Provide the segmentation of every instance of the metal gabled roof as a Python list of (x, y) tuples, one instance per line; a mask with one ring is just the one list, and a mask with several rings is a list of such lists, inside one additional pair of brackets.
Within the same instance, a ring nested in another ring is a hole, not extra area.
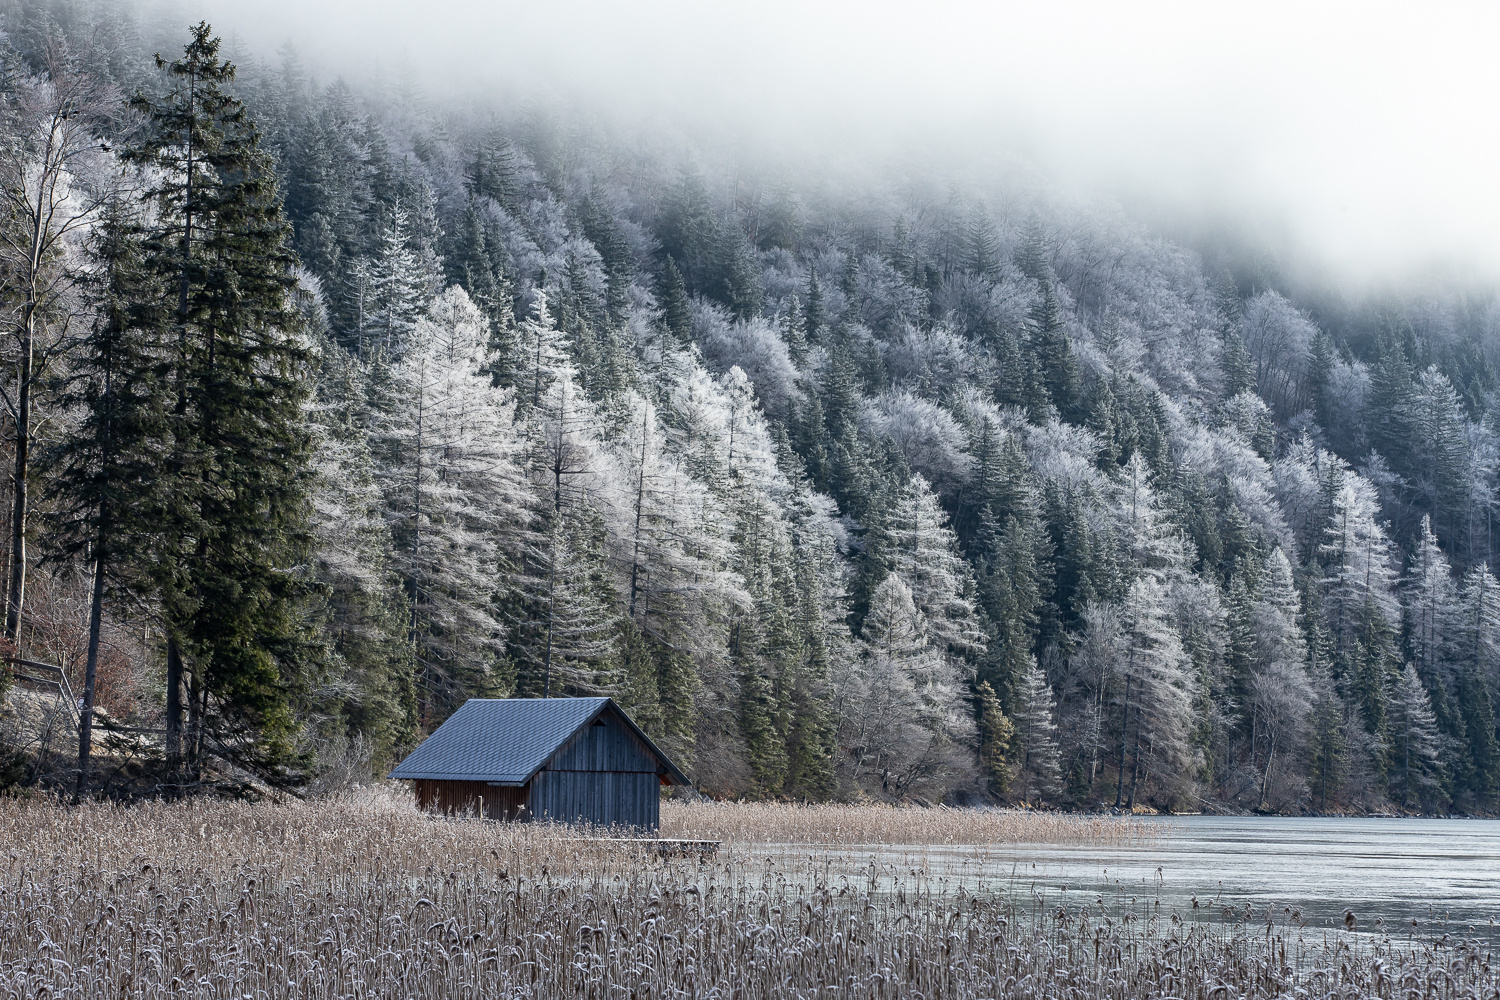
[(689, 780), (645, 735), (626, 714), (607, 697), (586, 698), (472, 699), (465, 703), (389, 775), (395, 779), (470, 780), (519, 785), (529, 781), (559, 749), (606, 710), (611, 709), (646, 746), (676, 782), (690, 786)]

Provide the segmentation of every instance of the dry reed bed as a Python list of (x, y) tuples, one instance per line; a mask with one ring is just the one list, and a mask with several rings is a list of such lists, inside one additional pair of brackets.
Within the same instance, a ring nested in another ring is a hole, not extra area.
[(1112, 845), (1142, 842), (1160, 835), (1164, 825), (1120, 817), (1082, 815), (1024, 810), (928, 808), (887, 805), (792, 804), (701, 801), (663, 803), (661, 836), (738, 843), (814, 844), (823, 846), (892, 845), (970, 845), (1036, 843), (1088, 843)]
[(843, 870), (806, 849), (772, 860), (658, 861), (624, 846), (579, 841), (555, 830), (424, 818), (399, 801), (368, 800), (282, 807), (205, 803), (66, 809), (36, 804), (0, 803), (0, 997), (425, 998), (533, 997), (642, 998), (898, 997), (1231, 1000), (1276, 996), (1421, 1000), (1500, 996), (1488, 954), (1472, 942), (1307, 937), (1272, 915), (1222, 911), (1196, 921), (1104, 901), (1065, 911), (1023, 905), (997, 885), (972, 891), (895, 864)]

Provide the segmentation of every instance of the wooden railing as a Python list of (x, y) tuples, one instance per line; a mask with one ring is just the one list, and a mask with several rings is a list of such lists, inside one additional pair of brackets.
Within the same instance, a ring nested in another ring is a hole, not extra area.
[[(18, 657), (4, 657), (3, 662), (9, 665), (11, 674), (16, 680), (43, 687), (50, 687), (66, 698), (72, 714), (76, 716), (79, 710), (79, 703), (72, 690), (65, 672), (58, 666)], [(50, 678), (38, 677), (20, 671), (18, 667), (52, 674)]]

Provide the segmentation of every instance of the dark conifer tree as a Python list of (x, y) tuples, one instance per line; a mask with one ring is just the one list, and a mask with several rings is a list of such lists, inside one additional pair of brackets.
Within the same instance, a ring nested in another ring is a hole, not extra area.
[(1080, 378), (1077, 360), (1073, 353), (1066, 334), (1060, 308), (1052, 281), (1043, 279), (1041, 283), (1041, 297), (1031, 310), (1028, 322), (1028, 352), (1034, 359), (1047, 395), (1064, 420), (1080, 423), (1085, 415), (1081, 402)]
[(1464, 789), (1473, 807), (1491, 808), (1500, 794), (1500, 742), (1497, 738), (1496, 717), (1487, 684), (1475, 669), (1467, 668), (1460, 675), (1456, 699), (1461, 709), (1466, 740), (1463, 780)]
[(1099, 439), (1098, 465), (1106, 471), (1114, 467), (1120, 458), (1121, 448), (1118, 440), (1120, 420), (1119, 407), (1107, 380), (1098, 377), (1090, 378), (1088, 387), (1084, 393), (1085, 425)]
[(1034, 281), (1043, 281), (1047, 279), (1051, 266), (1051, 243), (1043, 223), (1038, 215), (1032, 214), (1022, 229), (1014, 253), (1014, 262), (1021, 273)]
[[(143, 267), (172, 292), (170, 381), (175, 397), (159, 489), (171, 500), (161, 519), (165, 539), (156, 573), (167, 640), (167, 721), (169, 757), (198, 766), (210, 745), (228, 753), (236, 732), (253, 736), (240, 763), (271, 769), (290, 756), (295, 723), (292, 696), (316, 671), (322, 653), (306, 615), (308, 582), (290, 569), (304, 562), (308, 551), (308, 438), (300, 412), (310, 384), (308, 351), (299, 337), (300, 317), (291, 304), (296, 285), (289, 227), (281, 215), (274, 170), (243, 104), (229, 90), (235, 68), (218, 57), (219, 41), (206, 23), (198, 24), (181, 60), (157, 62), (165, 71), (166, 93), (132, 99), (147, 122), (128, 159), (155, 169), (150, 194), (158, 209), (142, 241)], [(184, 693), (189, 724), (183, 730)]]
[(472, 198), (466, 205), (450, 240), (445, 259), (447, 280), (464, 288), (472, 299), (485, 313), (497, 332), (509, 328), (514, 322), (512, 291), (503, 265), (491, 245), (477, 204)]
[(631, 617), (619, 619), (619, 637), (616, 645), (617, 673), (620, 678), (618, 700), (638, 725), (654, 739), (662, 735), (663, 723), (657, 672), (646, 637)]
[(789, 188), (782, 187), (777, 193), (775, 198), (762, 214), (756, 229), (757, 247), (763, 250), (776, 248), (795, 249), (801, 234), (802, 225), (797, 205)]
[(832, 443), (820, 396), (816, 389), (809, 387), (805, 392), (807, 402), (790, 410), (788, 419), (792, 444), (801, 460), (807, 475), (815, 487), (826, 492), (830, 489), (832, 470), (831, 463)]
[(1319, 331), (1310, 348), (1307, 369), (1307, 394), (1314, 418), (1324, 430), (1332, 425), (1331, 400), (1329, 394), (1330, 382), (1335, 360), (1334, 344), (1325, 332)]
[(1371, 371), (1371, 383), (1366, 406), (1366, 426), (1371, 444), (1399, 474), (1408, 468), (1408, 448), (1412, 438), (1410, 405), (1413, 379), (1413, 369), (1404, 348), (1392, 335), (1382, 337), (1379, 359)]
[(585, 198), (579, 213), (579, 220), (584, 233), (599, 253), (604, 266), (606, 281), (606, 303), (610, 323), (617, 324), (623, 322), (627, 299), (626, 292), (634, 276), (635, 266), (634, 256), (613, 215), (597, 197), (592, 194)]
[(837, 746), (833, 696), (829, 680), (829, 667), (817, 573), (805, 560), (799, 560), (796, 572), (796, 593), (788, 596), (796, 602), (796, 640), (800, 658), (789, 684), (791, 718), (788, 736), (788, 793), (814, 799), (825, 798), (834, 793)]
[[(1044, 579), (1036, 557), (1039, 544), (1039, 528), (1033, 520), (1010, 514), (997, 532), (978, 573), (978, 598), (990, 626), (982, 677), (1001, 693), (1003, 702), (1010, 704), (1018, 682), (1032, 662), (1041, 620), (1041, 608)], [(994, 530), (987, 526), (985, 534)]]
[(988, 682), (981, 681), (976, 688), (974, 697), (976, 708), (980, 762), (988, 788), (993, 795), (1000, 796), (1006, 793), (1010, 783), (1012, 763), (1010, 759), (1015, 738), (1015, 727), (1003, 711), (995, 691)]
[(746, 749), (746, 758), (753, 774), (757, 791), (765, 797), (781, 793), (786, 781), (788, 763), (785, 736), (788, 720), (775, 667), (761, 655), (763, 639), (758, 621), (743, 618), (731, 627), (728, 650), (739, 680), (739, 722)]
[(1228, 694), (1241, 709), (1241, 719), (1246, 736), (1252, 735), (1253, 720), (1247, 709), (1252, 703), (1252, 671), (1255, 664), (1256, 640), (1254, 609), (1254, 596), (1247, 584), (1244, 573), (1236, 573), (1231, 581), (1224, 598), (1225, 633), (1224, 665), (1228, 675), (1226, 689)]
[(1318, 696), (1310, 711), (1308, 749), (1308, 780), (1314, 809), (1325, 812), (1338, 807), (1350, 767), (1350, 743), (1346, 729), (1343, 703), (1326, 676), (1313, 673), (1315, 688)]
[(822, 291), (815, 268), (810, 267), (804, 309), (803, 328), (806, 338), (813, 344), (823, 343), (823, 330), (827, 322)]
[(1482, 417), (1497, 384), (1497, 377), (1482, 338), (1477, 330), (1468, 329), (1452, 349), (1450, 358), (1443, 367), (1451, 382), (1458, 391), (1470, 419), (1478, 420)]
[(1218, 315), (1221, 346), (1219, 363), (1223, 398), (1231, 398), (1239, 393), (1256, 390), (1256, 378), (1254, 364), (1245, 345), (1241, 330), (1243, 307), (1235, 281), (1227, 270), (1221, 270), (1213, 284), (1214, 305)]
[(704, 290), (707, 295), (725, 304), (737, 319), (746, 320), (759, 314), (763, 299), (760, 269), (753, 245), (740, 225), (732, 219), (716, 223), (714, 230), (713, 259), (708, 283)]
[(996, 280), (1000, 271), (1000, 244), (990, 219), (982, 212), (977, 209), (969, 214), (965, 232), (963, 264), (966, 270), (988, 280)]
[(658, 280), (658, 298), (662, 313), (662, 321), (668, 331), (684, 346), (691, 341), (691, 321), (687, 291), (681, 274), (674, 259), (668, 254)]
[(715, 224), (709, 199), (701, 178), (695, 173), (685, 171), (678, 186), (666, 199), (655, 228), (663, 257), (674, 261), (689, 292), (702, 294), (705, 276), (705, 263), (714, 234)]
[(492, 129), (480, 137), (473, 149), (466, 174), (466, 179), (469, 190), (473, 195), (491, 198), (503, 205), (507, 203), (515, 192), (517, 185), (517, 169), (514, 151), (505, 136), (497, 129)]

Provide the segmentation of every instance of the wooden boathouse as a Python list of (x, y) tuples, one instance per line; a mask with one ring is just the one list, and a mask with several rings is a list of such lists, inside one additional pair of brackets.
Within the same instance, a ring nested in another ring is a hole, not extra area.
[(448, 814), (475, 814), (496, 820), (543, 820), (654, 831), (659, 827), (661, 785), (691, 786), (687, 778), (610, 698), (473, 699), (465, 703), (390, 774), (392, 778), (412, 780), (420, 807)]

